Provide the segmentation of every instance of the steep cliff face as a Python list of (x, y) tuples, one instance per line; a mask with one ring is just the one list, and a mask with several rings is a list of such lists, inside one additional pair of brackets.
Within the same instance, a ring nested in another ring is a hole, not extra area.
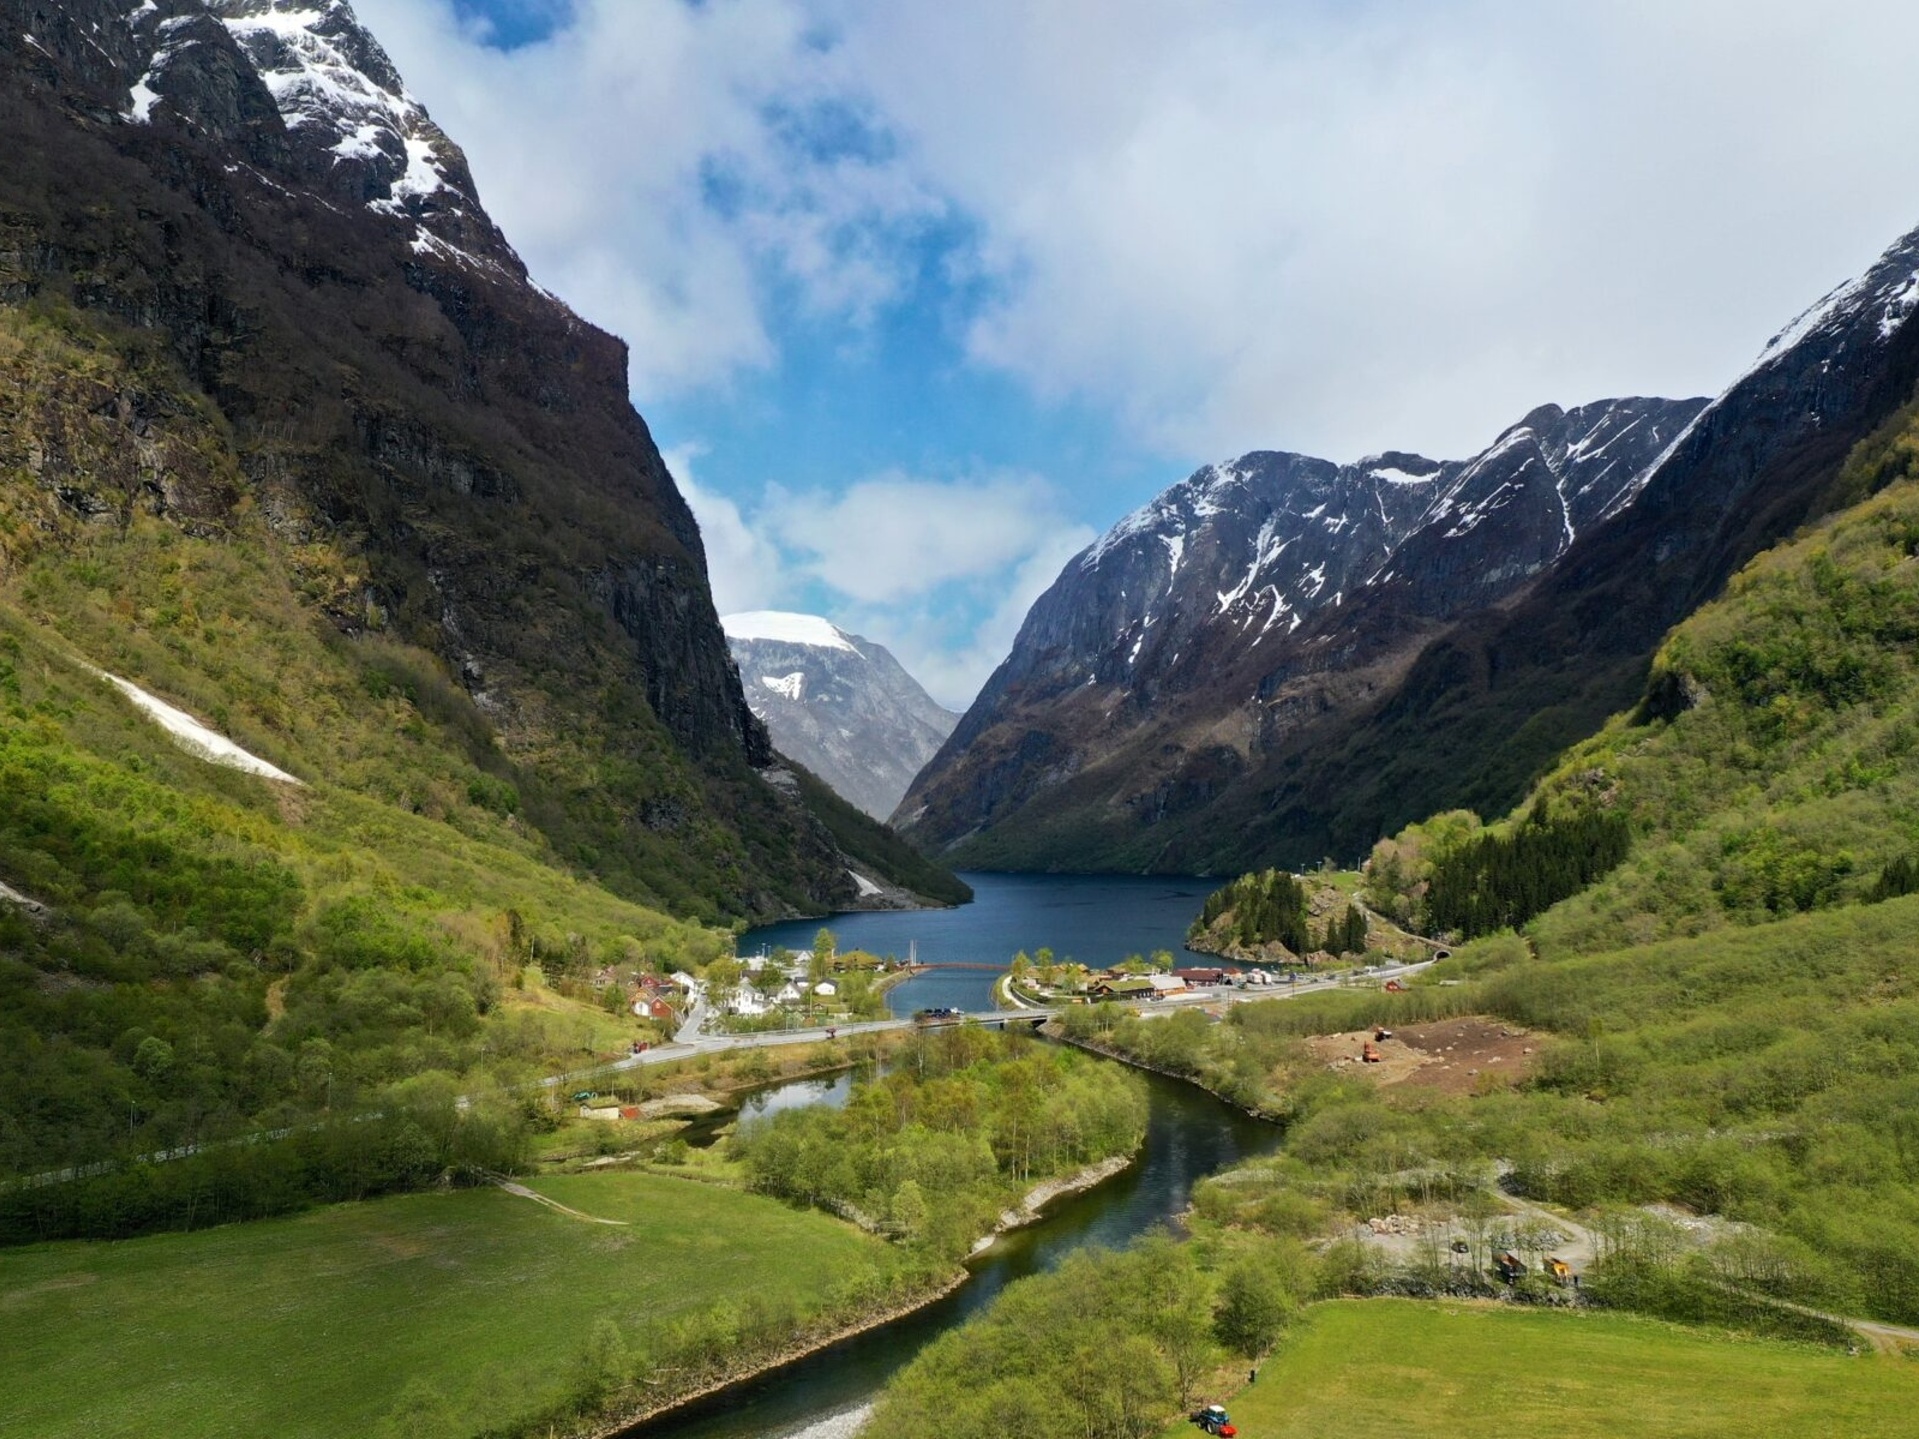
[[(839, 844), (808, 808), (755, 776), (774, 759), (762, 725), (748, 710), (710, 598), (697, 526), (626, 395), (626, 348), (538, 289), (480, 204), (464, 156), (429, 118), (343, 0), (0, 0), (0, 300), (15, 306), (64, 306), (157, 338), (225, 424), (246, 484), (173, 518), (215, 527), (235, 506), (262, 513), (319, 621), (350, 642), (383, 631), (439, 654), (523, 777), (530, 813), (557, 846), (617, 887), (711, 914), (760, 914), (857, 902)], [(121, 504), (99, 473), (58, 474), (57, 458), (35, 481), (111, 509)]]
[(912, 780), (949, 735), (960, 717), (938, 705), (885, 647), (841, 630), (820, 617), (779, 612), (752, 612), (723, 617), (722, 624), (742, 676), (749, 707), (764, 721), (777, 749), (801, 763), (866, 814), (883, 821), (898, 804)]
[(1451, 805), (1503, 811), (1555, 751), (1634, 701), (1649, 655), (1666, 629), (1712, 595), (1739, 563), (1833, 501), (1827, 492), (1848, 449), (1910, 395), (1919, 364), (1910, 316), (1919, 291), (1919, 236), (1911, 236), (1776, 337), (1752, 369), (1712, 402), (1632, 400), (1536, 411), (1463, 466), (1392, 454), (1348, 468), (1289, 455), (1254, 455), (1203, 470), (1122, 523), (1073, 563), (1033, 608), (1012, 653), (902, 804), (895, 820), (921, 845), (970, 863), (1044, 868), (1227, 869), (1359, 854), (1381, 832)]

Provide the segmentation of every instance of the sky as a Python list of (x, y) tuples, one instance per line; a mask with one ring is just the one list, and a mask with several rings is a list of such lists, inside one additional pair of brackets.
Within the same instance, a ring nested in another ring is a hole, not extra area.
[(798, 608), (887, 645), (941, 702), (962, 709), (1009, 647), (1027, 608), (1078, 549), (1197, 466), (1261, 448), (1353, 459), (1392, 448), (1466, 457), (1535, 406), (1631, 394), (1716, 394), (1789, 320), (1919, 222), (1918, 5), (1854, 0), (1029, 0), (354, 0), (420, 100), (466, 151), (484, 202), (540, 283), (631, 346), (631, 393), (699, 518), (719, 609)]

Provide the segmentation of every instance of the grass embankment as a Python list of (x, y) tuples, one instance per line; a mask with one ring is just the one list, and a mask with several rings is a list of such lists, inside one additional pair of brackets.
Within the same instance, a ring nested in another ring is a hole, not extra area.
[(510, 1420), (555, 1408), (597, 1376), (585, 1372), (588, 1347), (610, 1348), (607, 1320), (635, 1358), (677, 1326), (711, 1328), (715, 1343), (736, 1348), (755, 1325), (747, 1310), (784, 1318), (783, 1333), (850, 1297), (882, 1295), (898, 1267), (894, 1250), (843, 1223), (747, 1194), (634, 1173), (530, 1180), (536, 1190), (587, 1214), (628, 1222), (622, 1226), (588, 1223), (499, 1190), (417, 1194), (317, 1210), (292, 1218), (113, 1244), (61, 1243), (0, 1252), (0, 1436), (375, 1435), (403, 1400), (428, 1433), (510, 1432)]
[[(1893, 1357), (1847, 1355), (1779, 1342), (1735, 1340), (1648, 1320), (1616, 1315), (1545, 1313), (1489, 1306), (1375, 1300), (1329, 1302), (1312, 1307), (1252, 1384), (1229, 1397), (1228, 1408), (1241, 1434), (1273, 1439), (1339, 1434), (1344, 1439), (1417, 1439), (1500, 1433), (1543, 1439), (1660, 1439), (1763, 1435), (1770, 1439), (1830, 1439), (1830, 1435), (1919, 1435), (1919, 1365)], [(1162, 1439), (1185, 1439), (1198, 1431), (1184, 1421), (1166, 1428)]]

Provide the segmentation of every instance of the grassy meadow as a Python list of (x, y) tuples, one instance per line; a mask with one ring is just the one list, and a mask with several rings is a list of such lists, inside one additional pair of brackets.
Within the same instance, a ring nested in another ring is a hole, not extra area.
[(627, 1224), (590, 1223), (496, 1189), (420, 1193), (317, 1209), (291, 1218), (113, 1243), (73, 1242), (0, 1250), (0, 1435), (50, 1439), (60, 1436), (378, 1435), (404, 1397), (433, 1420), (425, 1432), (476, 1433), (561, 1402), (576, 1383), (591, 1339), (604, 1339), (609, 1318), (626, 1339), (706, 1313), (724, 1298), (804, 1318), (852, 1289), (884, 1279), (894, 1261), (886, 1246), (841, 1222), (759, 1197), (678, 1179), (628, 1173), (536, 1179), (531, 1187), (581, 1212)]
[[(1709, 1439), (1710, 1435), (1788, 1439), (1919, 1435), (1919, 1362), (1879, 1355), (1854, 1356), (1777, 1342), (1738, 1340), (1633, 1317), (1396, 1300), (1333, 1301), (1313, 1307), (1251, 1385), (1228, 1397), (1227, 1406), (1240, 1433), (1260, 1439), (1416, 1439), (1498, 1434), (1524, 1435), (1531, 1439)], [(1164, 1430), (1164, 1439), (1182, 1439), (1199, 1431), (1183, 1421)]]

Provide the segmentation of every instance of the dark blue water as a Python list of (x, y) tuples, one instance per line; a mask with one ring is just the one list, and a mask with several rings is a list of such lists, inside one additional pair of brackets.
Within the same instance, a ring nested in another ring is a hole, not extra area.
[[(1189, 926), (1218, 880), (1180, 877), (1078, 876), (964, 873), (975, 894), (974, 902), (954, 909), (847, 913), (820, 920), (790, 921), (749, 930), (738, 943), (742, 956), (777, 946), (809, 951), (819, 927), (831, 928), (841, 947), (906, 959), (910, 951), (935, 970), (892, 989), (887, 1000), (896, 1015), (926, 1007), (951, 1006), (970, 1011), (992, 1008), (992, 985), (1017, 951), (1050, 947), (1059, 961), (1073, 959), (1099, 969), (1162, 948), (1179, 955)], [(991, 969), (953, 969), (942, 973), (939, 966), (991, 966)]]

